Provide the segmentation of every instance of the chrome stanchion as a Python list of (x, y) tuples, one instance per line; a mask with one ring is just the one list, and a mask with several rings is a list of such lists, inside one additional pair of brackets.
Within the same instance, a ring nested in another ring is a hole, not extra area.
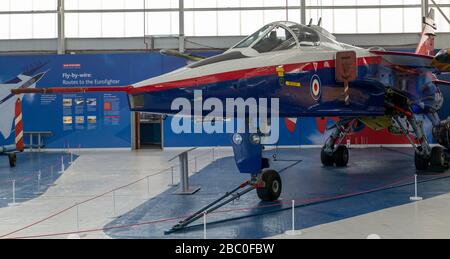
[(418, 183), (417, 174), (415, 174), (415, 196), (411, 197), (410, 198), (411, 201), (419, 201), (423, 200), (423, 198), (418, 196)]
[(295, 227), (295, 200), (292, 200), (292, 229), (285, 232), (286, 235), (293, 236), (297, 236), (302, 234), (301, 230), (296, 230)]
[(17, 206), (20, 204), (16, 203), (16, 180), (12, 180), (12, 195), (13, 195), (12, 199), (12, 203), (9, 203), (8, 206), (11, 207)]

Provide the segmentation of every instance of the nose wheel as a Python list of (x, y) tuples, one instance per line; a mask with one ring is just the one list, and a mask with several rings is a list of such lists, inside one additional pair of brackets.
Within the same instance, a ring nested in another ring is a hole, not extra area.
[(267, 170), (262, 173), (260, 177), (261, 184), (257, 188), (257, 194), (259, 198), (263, 201), (270, 202), (278, 200), (281, 194), (282, 188), (282, 181), (280, 176), (279, 173), (274, 170)]
[(347, 147), (342, 145), (341, 145), (331, 154), (330, 154), (326, 151), (324, 146), (321, 152), (321, 160), (322, 164), (326, 167), (330, 167), (336, 164), (337, 167), (345, 167), (348, 165), (349, 159), (349, 151)]

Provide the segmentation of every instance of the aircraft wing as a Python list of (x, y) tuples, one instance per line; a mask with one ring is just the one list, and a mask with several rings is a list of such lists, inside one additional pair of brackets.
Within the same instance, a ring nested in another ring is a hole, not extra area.
[(15, 84), (0, 84), (0, 105), (4, 99), (8, 97), (11, 93), (11, 90), (17, 87), (17, 85)]
[(11, 135), (13, 122), (14, 120), (14, 110), (15, 98), (10, 98), (3, 102), (0, 106), (0, 134), (6, 139)]
[[(417, 71), (421, 71), (426, 70), (432, 71), (437, 70), (433, 63), (434, 57), (432, 56), (423, 55), (411, 53), (401, 52), (384, 51), (380, 51), (372, 50), (371, 53), (382, 57), (385, 62), (390, 65), (399, 70), (404, 70), (411, 69), (409, 72), (413, 73), (417, 73)], [(407, 72), (409, 71), (405, 71), (403, 72)]]

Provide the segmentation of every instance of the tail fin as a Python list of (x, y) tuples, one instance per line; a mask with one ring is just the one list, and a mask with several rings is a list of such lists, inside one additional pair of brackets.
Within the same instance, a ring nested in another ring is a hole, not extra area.
[(430, 56), (434, 56), (436, 54), (435, 51), (435, 36), (436, 38), (435, 30), (437, 29), (435, 21), (435, 13), (434, 9), (431, 9), (428, 15), (428, 16), (423, 18), (423, 29), (422, 36), (416, 51), (416, 54), (426, 55)]
[(22, 106), (20, 98), (16, 100), (15, 109), (15, 133), (16, 135), (15, 140), (16, 150), (20, 152), (24, 151), (24, 136), (23, 129), (22, 110)]

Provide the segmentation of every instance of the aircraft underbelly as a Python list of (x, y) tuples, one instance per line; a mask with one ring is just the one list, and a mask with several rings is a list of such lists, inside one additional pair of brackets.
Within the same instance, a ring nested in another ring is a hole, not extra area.
[[(196, 85), (152, 92), (130, 95), (130, 106), (132, 110), (166, 114), (179, 114), (179, 109), (172, 110), (173, 99), (184, 98), (190, 101), (194, 108), (194, 93), (200, 91), (204, 102), (209, 98), (218, 98), (225, 108), (227, 99), (243, 98), (245, 100), (253, 97), (259, 105), (260, 98), (267, 98), (270, 107), (270, 99), (275, 98), (279, 100), (279, 116), (284, 117), (294, 117), (298, 116), (311, 117), (342, 116), (378, 116), (384, 114), (384, 88), (375, 80), (371, 80), (376, 67), (359, 67), (359, 75), (358, 80), (350, 83), (350, 89), (348, 93), (350, 100), (349, 104), (345, 102), (344, 85), (335, 82), (335, 68), (325, 68), (309, 71), (285, 74), (281, 79), (277, 73), (273, 74), (258, 76), (249, 75), (244, 78), (219, 82), (197, 81)], [(205, 110), (202, 115), (208, 115), (211, 111)]]

